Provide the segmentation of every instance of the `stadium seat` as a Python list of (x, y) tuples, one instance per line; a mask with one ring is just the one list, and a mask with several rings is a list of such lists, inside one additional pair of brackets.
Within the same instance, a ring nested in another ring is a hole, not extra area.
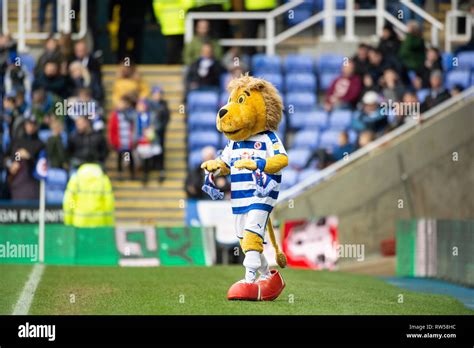
[(314, 168), (309, 168), (300, 172), (298, 176), (298, 181), (300, 182), (308, 178), (309, 177), (314, 175), (318, 173), (319, 171), (318, 169)]
[(265, 73), (281, 73), (281, 58), (275, 55), (271, 56), (263, 54), (255, 54), (252, 58), (252, 70), (255, 76), (255, 72), (259, 72), (260, 74)]
[(220, 138), (220, 133), (216, 131), (197, 131), (189, 133), (188, 138), (188, 149), (198, 149), (209, 145), (215, 147), (216, 149), (219, 148), (221, 143)]
[(216, 122), (216, 113), (214, 112), (194, 112), (188, 115), (188, 129), (193, 130), (200, 129), (207, 130), (215, 128)]
[(455, 85), (461, 85), (463, 88), (467, 88), (470, 84), (471, 77), (470, 76), (470, 72), (471, 71), (467, 70), (456, 69), (451, 71), (447, 73), (446, 80), (446, 88), (450, 89)]
[(199, 167), (202, 161), (202, 158), (201, 149), (199, 149), (190, 152), (188, 158), (188, 168), (192, 170), (193, 169)]
[(333, 130), (345, 130), (349, 128), (351, 124), (352, 120), (352, 111), (348, 110), (334, 110), (331, 114), (329, 120), (330, 118), (330, 129)]
[(352, 144), (356, 144), (357, 142), (358, 137), (358, 133), (354, 130), (353, 129), (349, 129), (348, 132), (349, 142)]
[(314, 73), (314, 64), (313, 59), (311, 56), (291, 54), (285, 58), (284, 65), (286, 74), (297, 73)]
[(316, 106), (316, 95), (311, 93), (306, 93), (300, 92), (302, 93), (288, 93), (285, 99), (287, 108), (287, 112), (292, 113), (309, 111), (313, 111)]
[(280, 190), (284, 190), (289, 188), (293, 186), (297, 183), (298, 176), (298, 172), (296, 170), (286, 167), (282, 172), (282, 181), (281, 185)]
[(329, 150), (334, 148), (334, 147), (338, 145), (338, 142), (340, 131), (332, 130), (328, 130), (324, 132), (323, 132), (320, 137), (320, 142), (319, 146), (322, 148), (329, 149)]
[(48, 139), (52, 134), (52, 131), (49, 129), (43, 129), (38, 131), (38, 136), (40, 140), (44, 143), (46, 143)]
[(331, 85), (334, 80), (341, 74), (337, 72), (324, 72), (319, 75), (320, 77), (320, 88), (322, 91), (326, 91)]
[(46, 202), (49, 204), (62, 204), (65, 189), (67, 184), (68, 178), (67, 171), (59, 168), (48, 168), (45, 190), (46, 192)]
[(219, 98), (219, 108), (220, 108), (228, 103), (229, 98), (230, 94), (226, 91), (224, 92), (222, 92)]
[(292, 26), (302, 22), (311, 17), (313, 13), (312, 13), (311, 9), (305, 8), (300, 8), (298, 7), (293, 10), (293, 15), (291, 16), (287, 16), (287, 22), (289, 26)]
[(187, 112), (202, 111), (211, 111), (216, 112), (218, 108), (219, 96), (217, 92), (211, 91), (192, 91), (188, 94), (187, 101)]
[(453, 63), (453, 54), (449, 52), (444, 52), (441, 57), (442, 59), (442, 66), (444, 71), (446, 72), (450, 71), (454, 68)]
[(288, 152), (289, 164), (290, 168), (292, 168), (301, 169), (305, 167), (307, 163), (311, 156), (311, 150), (307, 149), (290, 149)]
[(19, 57), (21, 61), (21, 65), (22, 65), (27, 68), (28, 72), (31, 74), (32, 74), (34, 73), (34, 69), (36, 65), (35, 59), (31, 54), (23, 53), (19, 55)]
[(324, 130), (328, 125), (328, 115), (326, 111), (322, 110), (317, 110), (306, 114), (308, 115), (305, 119), (305, 128), (310, 129), (315, 129)]
[(292, 148), (304, 148), (313, 149), (317, 148), (319, 139), (319, 131), (317, 130), (303, 130), (298, 132), (297, 132), (294, 137), (292, 145)]
[(461, 69), (470, 70), (474, 69), (474, 51), (463, 51), (465, 52), (460, 52), (458, 55), (458, 69)]
[(262, 78), (268, 81), (274, 85), (281, 94), (283, 91), (284, 84), (283, 77), (280, 73), (264, 73), (266, 72), (258, 73), (258, 72), (253, 75), (256, 77)]
[(421, 103), (423, 103), (426, 98), (430, 93), (430, 89), (421, 89), (422, 90), (418, 90), (416, 93), (418, 100)]
[(310, 73), (290, 73), (285, 76), (285, 84), (287, 92), (306, 92), (315, 93), (317, 85), (316, 82), (316, 78), (314, 74)]
[(230, 81), (230, 78), (231, 74), (229, 73), (222, 73), (220, 77), (220, 88), (221, 92), (225, 92), (227, 87), (228, 81)]
[(330, 54), (323, 54), (318, 57), (318, 58), (316, 62), (317, 68), (317, 72), (320, 73), (335, 72), (339, 73), (341, 70), (342, 65), (344, 61), (344, 56), (342, 55)]

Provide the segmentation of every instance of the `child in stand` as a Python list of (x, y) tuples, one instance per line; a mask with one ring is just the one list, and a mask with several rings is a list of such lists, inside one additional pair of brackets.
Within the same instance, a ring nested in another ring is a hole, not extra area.
[(160, 144), (154, 128), (154, 120), (155, 114), (149, 111), (146, 101), (142, 99), (138, 101), (136, 108), (136, 117), (135, 124), (134, 141), (136, 144), (136, 151), (139, 157), (143, 162), (143, 169), (144, 173), (143, 180), (143, 185), (147, 184), (150, 171), (153, 169), (153, 163), (155, 162), (155, 158), (162, 153), (162, 148)]
[(134, 162), (132, 153), (133, 145), (133, 137), (134, 123), (136, 116), (134, 107), (135, 101), (131, 96), (125, 95), (119, 99), (116, 105), (116, 110), (111, 113), (109, 119), (108, 135), (110, 143), (118, 154), (117, 159), (117, 164), (119, 173), (122, 173), (122, 161), (124, 160), (129, 163), (129, 167), (131, 179), (134, 179)]

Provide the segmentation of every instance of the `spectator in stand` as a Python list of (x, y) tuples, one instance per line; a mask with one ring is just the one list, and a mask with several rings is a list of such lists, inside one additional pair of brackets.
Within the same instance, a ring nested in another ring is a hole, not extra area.
[(209, 21), (205, 20), (199, 20), (196, 24), (195, 36), (193, 37), (192, 41), (186, 44), (185, 45), (183, 53), (183, 60), (185, 65), (190, 65), (200, 57), (202, 47), (205, 43), (209, 43), (213, 47), (214, 56), (217, 60), (222, 58), (222, 49), (218, 43), (218, 41), (211, 38), (209, 32), (210, 34), (210, 25)]
[(50, 61), (45, 64), (43, 72), (34, 80), (33, 86), (33, 90), (36, 90), (42, 88), (49, 92), (53, 93), (62, 98), (67, 98), (70, 94), (70, 81), (68, 77), (61, 74), (60, 69), (58, 63), (54, 61)]
[(29, 108), (29, 105), (26, 100), (25, 97), (25, 93), (21, 92), (16, 92), (15, 101), (15, 105), (16, 111), (17, 109), (20, 114), (24, 114)]
[(374, 83), (373, 79), (371, 75), (367, 73), (363, 77), (362, 84), (363, 82), (363, 87), (361, 92), (360, 95), (361, 96), (365, 95), (368, 91), (374, 91), (378, 93), (380, 92), (380, 85)]
[(16, 43), (7, 33), (6, 35), (0, 35), (0, 93), (4, 93), (4, 76), (12, 57), (16, 57), (17, 53), (16, 52)]
[(355, 65), (355, 73), (358, 74), (361, 78), (368, 73), (368, 69), (369, 61), (368, 54), (370, 46), (364, 43), (360, 43), (358, 47), (357, 52), (352, 59)]
[(98, 59), (97, 59), (90, 53), (85, 40), (80, 40), (75, 43), (74, 48), (74, 60), (80, 62), (83, 67), (87, 68), (91, 75), (99, 84), (102, 89), (102, 81), (101, 64)]
[(134, 161), (132, 152), (133, 148), (133, 137), (134, 123), (136, 118), (135, 105), (135, 100), (130, 96), (122, 96), (119, 100), (114, 111), (109, 116), (108, 134), (109, 142), (117, 153), (117, 168), (120, 174), (122, 171), (122, 164), (123, 160), (129, 163), (129, 169), (131, 178), (134, 179)]
[(51, 20), (51, 32), (56, 32), (57, 30), (57, 0), (40, 0), (39, 11), (38, 24), (39, 22), (39, 31), (41, 32), (45, 31), (44, 28), (46, 21), (46, 14), (49, 6), (50, 8), (51, 6), (51, 11), (52, 15)]
[[(88, 117), (92, 123), (93, 130), (97, 131), (101, 131), (105, 129), (104, 118), (104, 111), (99, 102), (92, 97), (92, 91), (88, 88), (80, 88), (75, 96), (68, 99), (68, 102), (75, 103), (81, 103), (89, 106), (92, 112)], [(75, 119), (75, 115), (69, 115), (68, 114), (69, 118)]]
[(460, 85), (458, 84), (456, 84), (451, 88), (450, 93), (451, 97), (458, 95), (463, 92), (464, 88)]
[(38, 59), (35, 66), (34, 73), (35, 77), (39, 76), (42, 73), (47, 62), (56, 62), (61, 67), (66, 61), (66, 60), (61, 51), (57, 40), (51, 35), (45, 42), (45, 49)]
[(170, 114), (167, 102), (163, 97), (163, 92), (162, 88), (158, 86), (153, 86), (152, 93), (149, 102), (149, 106), (150, 110), (154, 115), (154, 124), (153, 126), (159, 143), (161, 147), (162, 151), (156, 158), (155, 168), (160, 171), (159, 177), (159, 181), (162, 182), (165, 180), (165, 169), (164, 165), (165, 157), (165, 139), (167, 127), (170, 119)]
[(405, 88), (401, 82), (398, 75), (396, 71), (392, 69), (386, 69), (384, 72), (383, 77), (381, 81), (382, 93), (383, 98), (388, 101), (396, 102), (401, 100), (405, 91)]
[(162, 153), (162, 149), (159, 143), (154, 126), (156, 123), (154, 119), (156, 115), (150, 111), (146, 101), (142, 99), (138, 101), (136, 108), (136, 117), (134, 131), (134, 142), (136, 145), (136, 150), (138, 157), (142, 160), (143, 166), (143, 183), (145, 186), (148, 182), (149, 173), (153, 170), (154, 163), (156, 162), (155, 158)]
[(18, 138), (23, 135), (24, 127), (23, 123), (24, 121), (24, 117), (18, 110), (15, 106), (15, 96), (10, 94), (11, 95), (6, 95), (3, 99), (2, 121), (4, 129), (9, 134), (4, 134), (10, 139)]
[(441, 70), (436, 70), (431, 73), (430, 78), (430, 92), (424, 101), (421, 105), (421, 112), (424, 112), (450, 98), (450, 93), (444, 88), (443, 83), (443, 76)]
[(52, 117), (49, 124), (52, 134), (47, 140), (46, 145), (46, 152), (48, 167), (65, 169), (67, 165), (67, 152), (62, 139), (63, 124), (60, 119), (56, 117)]
[(59, 48), (64, 58), (65, 62), (60, 66), (62, 74), (67, 74), (67, 70), (68, 66), (74, 59), (74, 51), (72, 37), (70, 33), (69, 34), (61, 33), (59, 38), (58, 41)]
[(389, 24), (385, 24), (382, 32), (382, 36), (379, 43), (378, 48), (384, 57), (391, 57), (396, 59), (400, 48), (401, 43), (399, 38), (395, 31), (394, 32), (393, 26)]
[(408, 91), (404, 93), (402, 98), (401, 103), (398, 103), (398, 108), (395, 108), (394, 112), (389, 115), (389, 130), (392, 130), (402, 125), (409, 120), (418, 120), (420, 115), (417, 111), (419, 103), (418, 99), (415, 92)]
[(339, 108), (352, 108), (358, 100), (362, 87), (362, 82), (360, 76), (355, 73), (355, 63), (350, 59), (342, 68), (341, 75), (332, 82), (326, 94), (324, 108), (328, 111)]
[(355, 148), (354, 144), (350, 143), (348, 134), (346, 131), (342, 131), (339, 135), (338, 141), (338, 145), (334, 147), (331, 152), (326, 149), (322, 148), (315, 150), (306, 163), (305, 168), (308, 168), (313, 161), (316, 161), (316, 165), (318, 169), (323, 169), (332, 163), (340, 160), (347, 157), (350, 153), (354, 152), (356, 148)]
[(85, 88), (90, 89), (91, 92), (94, 99), (99, 100), (103, 99), (101, 87), (99, 83), (96, 79), (95, 75), (91, 75), (87, 69), (78, 61), (73, 61), (69, 66), (69, 74), (71, 82), (72, 92), (73, 95), (77, 95), (78, 91)]
[(382, 53), (379, 49), (375, 48), (370, 48), (368, 56), (369, 56), (369, 61), (368, 72), (371, 76), (374, 84), (379, 84), (379, 79), (383, 76), (383, 72), (387, 69), (391, 68), (400, 73), (401, 69), (397, 62), (389, 56), (385, 58)]
[(362, 97), (363, 106), (361, 111), (357, 118), (353, 120), (352, 128), (360, 132), (367, 130), (369, 130), (375, 133), (382, 133), (388, 124), (388, 118), (386, 114), (381, 112), (379, 95), (375, 92), (369, 91)]
[(101, 133), (93, 130), (89, 119), (85, 116), (79, 116), (75, 121), (76, 132), (68, 137), (68, 157), (70, 161), (70, 167), (76, 169), (81, 165), (85, 163), (97, 163), (104, 165), (108, 152), (106, 139)]
[(58, 96), (46, 91), (44, 88), (39, 88), (34, 90), (32, 94), (32, 98), (31, 113), (35, 118), (38, 122), (39, 125), (43, 124), (44, 119), (49, 115), (54, 113), (55, 109), (55, 105), (59, 100)]
[(373, 131), (369, 130), (365, 130), (360, 133), (358, 139), (358, 148), (361, 148), (365, 146), (371, 142), (375, 139), (375, 134)]
[(209, 43), (204, 43), (201, 48), (201, 53), (199, 58), (190, 66), (187, 78), (189, 90), (212, 88), (218, 89), (220, 85), (220, 76), (223, 71), (222, 67), (218, 60), (214, 57), (213, 46)]
[(423, 66), (413, 82), (414, 87), (418, 90), (424, 88), (430, 88), (430, 76), (432, 72), (436, 70), (443, 71), (442, 61), (440, 53), (438, 49), (434, 47), (431, 47), (426, 50), (426, 58)]
[(10, 190), (12, 200), (35, 200), (39, 199), (39, 182), (33, 177), (33, 173), (38, 156), (44, 145), (38, 137), (38, 126), (36, 121), (32, 116), (24, 121), (24, 134), (13, 139), (9, 153), (9, 158), (7, 165), (9, 173)]
[(112, 100), (115, 106), (123, 96), (128, 95), (134, 95), (135, 99), (148, 97), (150, 91), (149, 87), (147, 83), (143, 81), (139, 73), (136, 71), (136, 66), (132, 63), (125, 60), (120, 64), (119, 69), (118, 76), (113, 85)]
[[(202, 191), (202, 186), (204, 182), (204, 171), (200, 168), (200, 164), (197, 167), (189, 169), (185, 182), (185, 189), (188, 198), (195, 199), (211, 199), (208, 195)], [(220, 190), (226, 194), (230, 192), (230, 185), (226, 178), (222, 176), (217, 176), (219, 177), (215, 177), (215, 184)], [(201, 151), (203, 162), (216, 158), (216, 149), (211, 146), (205, 146)]]
[(22, 65), (10, 64), (6, 70), (4, 82), (5, 86), (5, 93), (9, 94), (13, 92), (17, 94), (19, 93), (28, 94), (28, 96), (31, 92), (31, 81), (30, 74), (26, 68)]
[(229, 72), (231, 72), (238, 68), (239, 69), (244, 72), (249, 71), (249, 65), (250, 59), (248, 55), (242, 53), (240, 47), (231, 47), (224, 55), (221, 62), (225, 69)]
[(406, 70), (410, 71), (411, 70), (419, 73), (423, 66), (425, 59), (425, 44), (420, 27), (419, 23), (414, 20), (407, 23), (407, 28), (408, 26), (408, 31), (404, 40), (402, 41), (398, 55), (402, 63)]

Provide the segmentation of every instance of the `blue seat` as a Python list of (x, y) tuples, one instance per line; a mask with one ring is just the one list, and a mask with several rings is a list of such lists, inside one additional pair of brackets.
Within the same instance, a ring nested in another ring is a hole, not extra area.
[(465, 70), (457, 69), (451, 71), (447, 73), (446, 78), (446, 86), (449, 90), (450, 89), (455, 85), (457, 84), (463, 86), (461, 87), (466, 88), (471, 85), (470, 84), (471, 80), (471, 74), (469, 70)]
[(190, 152), (188, 158), (188, 168), (192, 170), (193, 169), (199, 167), (202, 161), (202, 156), (201, 149), (197, 149)]
[(447, 72), (453, 69), (454, 68), (453, 63), (453, 54), (449, 52), (443, 52), (441, 56), (442, 62), (442, 66), (444, 71)]
[(188, 94), (187, 101), (187, 112), (200, 111), (211, 111), (216, 112), (218, 108), (219, 96), (217, 92), (211, 91), (192, 91)]
[(306, 93), (300, 92), (302, 93), (290, 93), (286, 94), (285, 100), (287, 108), (287, 112), (292, 113), (308, 111), (313, 111), (316, 106), (316, 95), (311, 93)]
[(336, 146), (338, 145), (338, 142), (340, 131), (332, 130), (328, 130), (324, 132), (323, 132), (320, 137), (320, 142), (319, 146), (326, 149), (331, 150)]
[(417, 98), (420, 103), (423, 103), (426, 98), (430, 93), (430, 89), (426, 88), (427, 89), (421, 89), (416, 92)]
[(318, 73), (337, 72), (338, 74), (341, 70), (342, 65), (344, 61), (344, 57), (343, 55), (331, 54), (323, 54), (318, 57), (318, 58), (316, 62), (317, 68)]
[(303, 4), (293, 9), (292, 16), (287, 16), (287, 22), (289, 26), (295, 25), (304, 21), (309, 18), (313, 15), (311, 8), (307, 8), (301, 7), (306, 4), (304, 2)]
[(280, 189), (283, 190), (287, 189), (293, 186), (297, 183), (298, 175), (298, 171), (295, 170), (287, 167), (282, 172), (282, 181)]
[(222, 73), (220, 77), (220, 88), (221, 92), (222, 92), (226, 91), (227, 87), (227, 84), (230, 78), (231, 74), (229, 73)]
[(26, 67), (26, 68), (30, 74), (33, 74), (34, 72), (35, 67), (36, 63), (35, 59), (32, 55), (25, 53), (21, 53), (23, 54), (19, 54), (19, 56), (21, 63), (22, 66)]
[(321, 130), (325, 129), (328, 125), (328, 114), (326, 111), (322, 110), (317, 110), (306, 114), (308, 115), (305, 119), (305, 128), (310, 129), (316, 129), (316, 128)]
[(45, 199), (46, 197), (46, 202), (47, 204), (56, 205), (61, 205), (63, 201), (64, 195), (64, 191), (62, 190), (57, 190), (49, 188), (46, 192)]
[(201, 129), (208, 130), (211, 128), (215, 128), (216, 122), (216, 113), (212, 112), (194, 112), (188, 115), (188, 128), (192, 130)]
[(310, 158), (312, 153), (310, 149), (292, 149), (288, 151), (288, 155), (290, 168), (292, 168), (301, 169), (305, 167), (307, 163)]
[(283, 92), (284, 83), (283, 80), (283, 76), (279, 73), (272, 73), (264, 72), (258, 73), (258, 72), (253, 75), (255, 76), (266, 80), (274, 85), (280, 93)]
[(306, 92), (315, 93), (317, 85), (315, 75), (311, 73), (290, 73), (285, 76), (285, 84), (287, 92)]
[(67, 184), (68, 179), (68, 175), (66, 170), (58, 168), (48, 168), (46, 181), (46, 185), (53, 185), (65, 189)]
[(326, 91), (331, 85), (334, 80), (341, 75), (340, 74), (339, 72), (323, 72), (319, 75), (320, 77), (320, 88), (322, 91)]
[(358, 133), (354, 130), (353, 129), (349, 129), (348, 132), (349, 142), (352, 144), (356, 144), (357, 142), (358, 137)]
[(222, 92), (219, 98), (219, 108), (220, 108), (228, 103), (229, 98), (230, 94), (226, 91), (224, 92)]
[(318, 145), (319, 139), (319, 134), (318, 130), (303, 130), (296, 133), (293, 140), (292, 147), (293, 148), (301, 148), (316, 149)]
[(298, 181), (300, 182), (308, 178), (309, 177), (316, 175), (319, 171), (317, 168), (309, 168), (300, 172), (298, 176)]
[(49, 129), (43, 129), (38, 131), (38, 136), (40, 140), (44, 143), (46, 143), (48, 139), (52, 134), (52, 131)]
[(255, 72), (264, 73), (281, 73), (281, 58), (275, 55), (271, 56), (263, 54), (255, 54), (252, 58), (252, 70), (255, 76)]
[(461, 69), (471, 70), (474, 69), (474, 51), (463, 51), (465, 52), (460, 52), (458, 55), (458, 68)]
[(291, 54), (286, 57), (284, 64), (286, 74), (295, 73), (314, 73), (314, 62), (312, 57), (304, 55)]
[(188, 148), (193, 150), (204, 147), (209, 145), (219, 149), (221, 143), (220, 138), (220, 133), (216, 131), (200, 131), (190, 132), (188, 136)]
[(345, 130), (350, 127), (352, 120), (352, 111), (348, 110), (335, 110), (331, 113), (330, 118), (330, 128), (333, 130)]

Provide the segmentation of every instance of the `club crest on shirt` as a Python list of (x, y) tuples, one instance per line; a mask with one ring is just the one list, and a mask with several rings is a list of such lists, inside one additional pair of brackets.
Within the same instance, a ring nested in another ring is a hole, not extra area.
[(257, 150), (260, 150), (262, 147), (262, 143), (258, 141), (257, 140), (254, 144), (254, 148)]

